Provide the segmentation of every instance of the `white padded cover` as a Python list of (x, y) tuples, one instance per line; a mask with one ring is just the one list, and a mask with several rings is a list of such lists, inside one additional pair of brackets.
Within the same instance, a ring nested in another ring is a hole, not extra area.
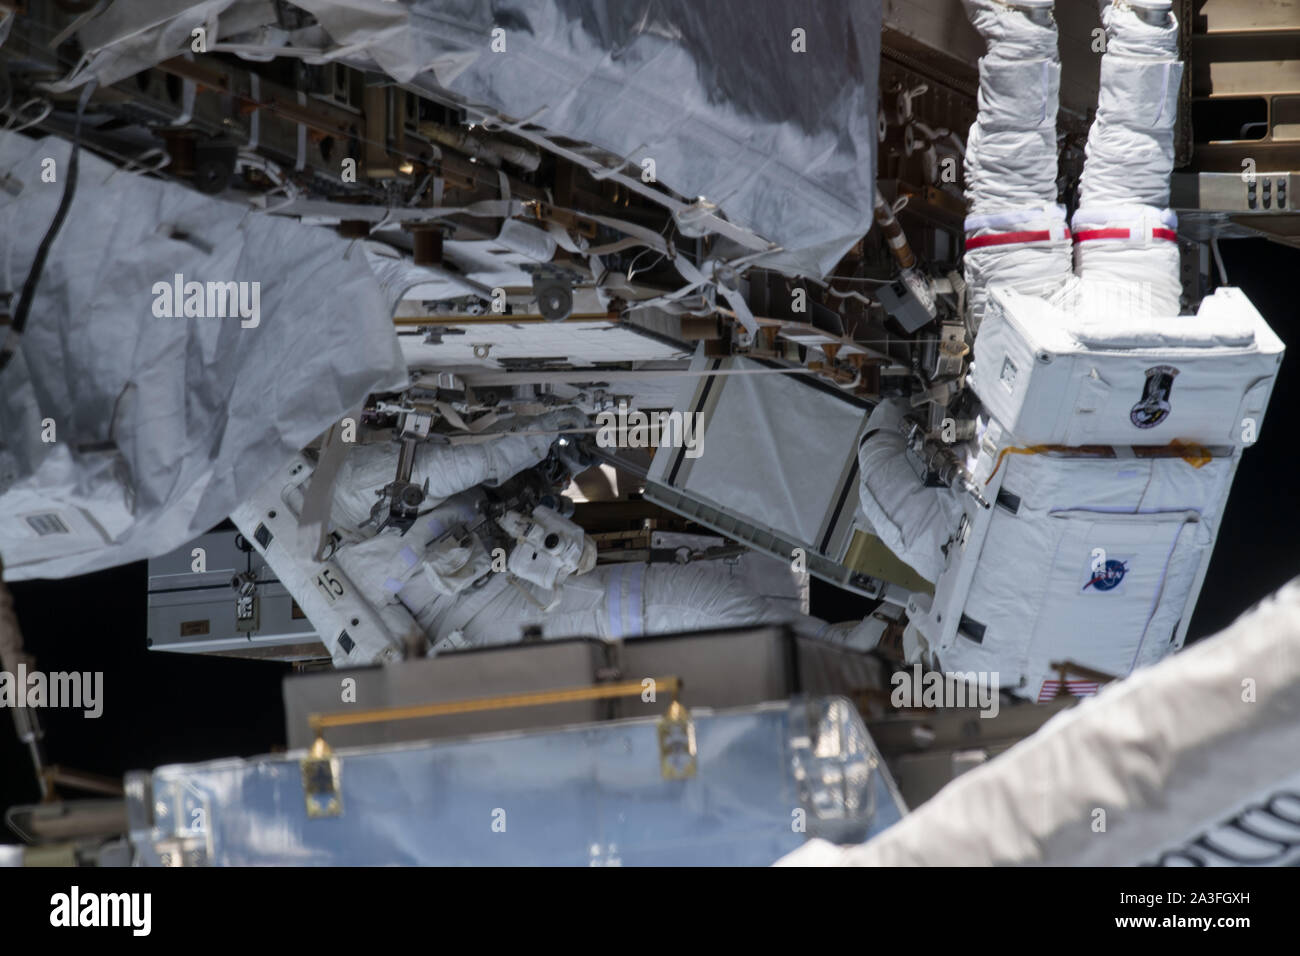
[(995, 289), (976, 343), (970, 383), (987, 410), (1024, 444), (1077, 444), (1162, 445), (1178, 440), (1214, 445), (1244, 445), (1256, 441), (1284, 346), (1239, 289), (1223, 288), (1204, 300), (1196, 319), (1183, 328), (1180, 319), (1150, 319), (1114, 326), (1110, 335), (1043, 300), (1027, 297), (1006, 289)]
[(1044, 454), (1004, 456), (1002, 492), (981, 550), (964, 552), (961, 560), (978, 562), (964, 608), (964, 616), (984, 628), (979, 644), (960, 630), (951, 644), (938, 650), (944, 669), (999, 672), (999, 685), (1035, 700), (1042, 696), (1044, 681), (1060, 679), (1051, 662), (1067, 660), (1117, 677), (1157, 661), (1181, 646), (1184, 621), (1190, 618), (1199, 572), (1211, 546), (1236, 462), (1229, 456), (1197, 466), (1180, 458), (1070, 458)]

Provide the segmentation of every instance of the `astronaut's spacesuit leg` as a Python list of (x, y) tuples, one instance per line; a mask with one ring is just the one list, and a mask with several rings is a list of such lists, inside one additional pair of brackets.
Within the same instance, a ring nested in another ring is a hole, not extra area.
[(1168, 206), (1174, 151), (1174, 129), (1183, 64), (1178, 59), (1178, 23), (1167, 0), (1101, 0), (1101, 16), (1107, 35), (1101, 65), (1099, 99), (1095, 120), (1089, 132), (1078, 206), (1072, 221), (1076, 247), (1076, 271), (1085, 280), (1080, 289), (1085, 309), (1093, 322), (1122, 321), (1135, 315), (1178, 316), (1181, 291), (1176, 216)]
[(970, 289), (973, 326), (979, 328), (991, 283), (1006, 284), (1027, 294), (1050, 294), (1061, 287), (1071, 275), (1071, 244), (1063, 207), (1057, 204), (1057, 151), (1056, 132), (1060, 79), (1057, 27), (1050, 14), (1052, 2), (1010, 4), (999, 0), (963, 0), (969, 17), (988, 45), (988, 52), (979, 61), (978, 115), (969, 132), (965, 157), (966, 196), (971, 206), (965, 224), (965, 278)]

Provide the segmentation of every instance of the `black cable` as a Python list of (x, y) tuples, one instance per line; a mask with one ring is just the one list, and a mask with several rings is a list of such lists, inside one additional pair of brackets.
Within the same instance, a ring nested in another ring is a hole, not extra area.
[(22, 289), (11, 326), (10, 345), (0, 352), (0, 374), (4, 371), (16, 350), (19, 337), (24, 330), (33, 299), (50, 250), (66, 218), (74, 197), (77, 179), (81, 124), (85, 106), (94, 87), (93, 82), (84, 92), (78, 103), (70, 156), (62, 199), (54, 217), (38, 249)]

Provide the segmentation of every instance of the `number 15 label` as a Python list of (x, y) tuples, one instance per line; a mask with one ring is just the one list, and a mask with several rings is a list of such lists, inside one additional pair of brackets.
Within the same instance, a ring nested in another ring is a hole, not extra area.
[(314, 579), (317, 586), (332, 605), (344, 594), (344, 588), (341, 580), (328, 569), (324, 569)]

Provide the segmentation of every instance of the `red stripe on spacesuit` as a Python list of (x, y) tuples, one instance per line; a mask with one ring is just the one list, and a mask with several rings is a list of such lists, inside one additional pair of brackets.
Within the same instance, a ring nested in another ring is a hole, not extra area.
[[(1077, 241), (1085, 241), (1103, 239), (1128, 239), (1133, 238), (1131, 230), (1126, 228), (1109, 228), (1107, 229), (1089, 230), (1076, 232), (1074, 236)], [(1152, 228), (1151, 233), (1152, 237), (1176, 242), (1177, 236), (1176, 231), (1165, 228)]]
[[(1045, 241), (1053, 239), (1052, 232), (1046, 230), (1040, 231), (1026, 231), (986, 235), (966, 239), (965, 246), (967, 250), (990, 246)], [(1062, 238), (1069, 239), (1071, 235), (1067, 228)]]

